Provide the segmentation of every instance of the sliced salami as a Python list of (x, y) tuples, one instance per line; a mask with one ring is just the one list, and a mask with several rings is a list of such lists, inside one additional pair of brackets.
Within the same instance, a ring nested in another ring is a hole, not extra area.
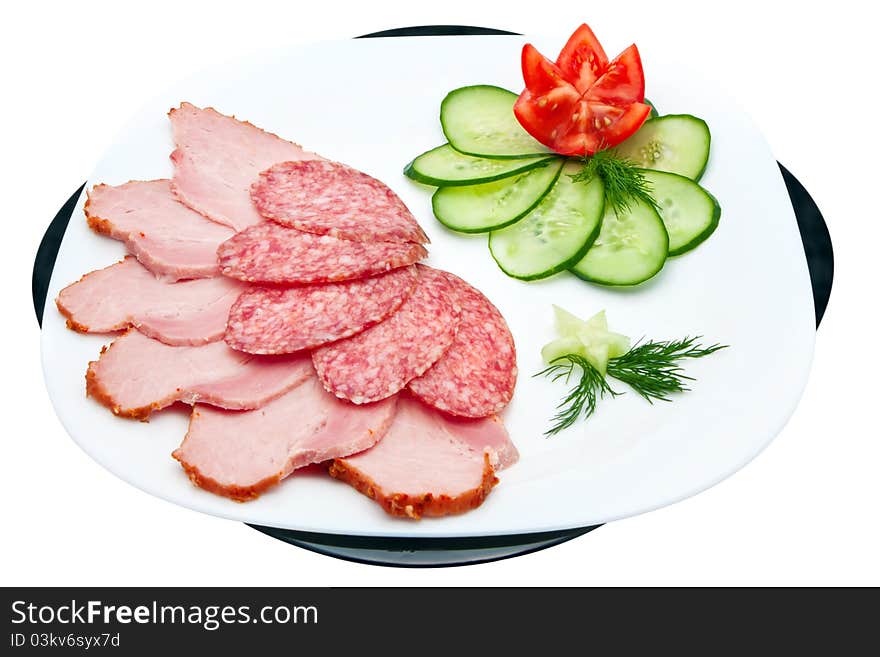
[(384, 273), (392, 269), (413, 264), (428, 255), (423, 246), (415, 243), (379, 242), (359, 242), (341, 239), (328, 235), (317, 235), (266, 222), (244, 230), (221, 244), (217, 252), (221, 270), (224, 275), (247, 282), (299, 284), (341, 281)]
[(457, 334), (450, 348), (425, 374), (409, 383), (409, 390), (427, 404), (454, 415), (469, 417), (485, 417), (500, 412), (509, 402), (513, 393), (517, 376), (516, 357), (514, 341), (506, 322), (495, 306), (480, 292), (458, 277), (447, 272), (438, 271), (437, 275), (444, 278), (453, 291), (454, 297), (461, 309), (461, 317)]
[(354, 335), (384, 319), (399, 308), (414, 288), (417, 278), (417, 271), (414, 265), (377, 276), (336, 283), (321, 284), (282, 289), (266, 287), (250, 289), (241, 294), (230, 310), (225, 337), (227, 344), (237, 350), (255, 354), (285, 354), (311, 348)]
[(460, 310), (454, 300), (454, 288), (447, 278), (428, 266), (418, 265), (419, 277), (413, 292), (397, 311), (387, 319), (354, 336), (317, 349), (312, 354), (316, 371), (326, 389), (337, 396), (359, 404), (381, 400), (398, 392), (411, 380), (421, 375), (438, 360), (452, 343), (458, 325)]
[(262, 172), (251, 188), (251, 198), (261, 215), (278, 223), (316, 234), (325, 234), (358, 241), (389, 241), (426, 243), (428, 239), (411, 213), (401, 199), (383, 183), (358, 170), (337, 162), (312, 160), (281, 162)]

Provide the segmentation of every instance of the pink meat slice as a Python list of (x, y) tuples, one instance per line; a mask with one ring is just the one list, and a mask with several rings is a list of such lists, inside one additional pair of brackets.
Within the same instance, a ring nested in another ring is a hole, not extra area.
[(378, 276), (339, 283), (318, 284), (285, 289), (261, 287), (248, 290), (241, 294), (230, 310), (225, 337), (226, 343), (234, 349), (254, 354), (284, 354), (312, 348), (353, 335), (382, 320), (398, 309), (410, 294), (416, 283), (418, 273), (414, 265)]
[(208, 220), (202, 215), (177, 201), (172, 193), (169, 179), (148, 181), (132, 181), (119, 186), (97, 185), (90, 190), (85, 208), (88, 225), (95, 231), (123, 242), (130, 253), (136, 256), (143, 265), (157, 276), (174, 280), (215, 276), (219, 274), (216, 253), (218, 245), (233, 235), (233, 231)]
[(170, 154), (175, 168), (172, 184), (173, 191), (181, 202), (212, 220), (238, 231), (263, 221), (250, 199), (249, 188), (260, 172), (278, 162), (320, 158), (316, 154), (305, 151), (300, 146), (260, 129), (249, 123), (221, 114), (212, 108), (200, 108), (188, 103), (182, 103), (180, 107), (169, 112), (176, 149)]
[(383, 439), (370, 449), (352, 456), (335, 459), (328, 471), (332, 476), (349, 484), (378, 503), (388, 514), (416, 519), (426, 516), (440, 516), (465, 512), (480, 505), (498, 482), (496, 472), (518, 460), (518, 454), (500, 420), (496, 417), (473, 420), (452, 419), (412, 398), (401, 396), (396, 417)]
[(487, 452), (490, 456), (490, 462), (497, 471), (510, 467), (518, 461), (519, 457), (518, 451), (510, 439), (507, 431), (500, 417), (494, 415), (484, 418), (465, 418), (452, 416), (442, 413), (435, 415), (439, 422), (453, 435), (458, 442), (465, 445), (472, 451), (479, 453)]
[(446, 278), (433, 268), (417, 264), (419, 275), (415, 288), (398, 310), (385, 320), (352, 337), (321, 347), (311, 353), (319, 377), (327, 390), (338, 396), (359, 404), (377, 401), (397, 393), (410, 381), (422, 374), (443, 355), (454, 339), (459, 320), (460, 310), (454, 300), (454, 291)]
[(329, 235), (316, 235), (267, 222), (246, 229), (220, 245), (217, 253), (222, 273), (227, 276), (249, 282), (281, 284), (297, 284), (341, 281), (379, 274), (395, 268), (407, 266), (419, 261), (427, 255), (425, 248), (417, 243), (372, 242), (366, 243), (340, 239)]
[(224, 336), (229, 310), (245, 286), (237, 281), (222, 277), (173, 282), (157, 278), (133, 257), (129, 256), (121, 261), (106, 268), (92, 272), (62, 290), (55, 301), (59, 311), (66, 317), (68, 328), (87, 333), (110, 333), (134, 327), (144, 334), (169, 345), (200, 345), (219, 340)]
[(357, 241), (389, 241), (427, 243), (428, 239), (411, 213), (401, 199), (381, 181), (344, 164), (323, 160), (301, 160), (278, 163), (260, 174), (251, 191), (252, 200), (261, 215), (283, 225), (318, 234), (326, 234)]
[(517, 378), (516, 355), (514, 341), (506, 322), (500, 312), (481, 292), (451, 273), (439, 272), (449, 281), (462, 312), (457, 334), (450, 348), (425, 374), (409, 383), (408, 389), (423, 401), (439, 409), (455, 415), (469, 417), (485, 417), (501, 412), (509, 402), (513, 394)]
[(178, 401), (190, 404), (200, 402), (229, 409), (256, 409), (285, 393), (311, 375), (312, 367), (307, 356), (283, 356), (265, 357), (248, 355), (231, 349), (222, 341), (197, 347), (169, 346), (147, 337), (136, 331), (129, 331), (104, 348), (98, 360), (90, 362), (86, 376), (87, 394), (109, 408), (117, 415), (144, 420), (153, 412)]
[(253, 499), (301, 467), (352, 454), (370, 448), (383, 437), (395, 415), (397, 401), (396, 397), (373, 404), (358, 406), (339, 400), (326, 392), (313, 375), (301, 384), (258, 410), (248, 411), (231, 411), (196, 405), (193, 410), (188, 431), (181, 445), (173, 454), (194, 484), (208, 491), (240, 501)]

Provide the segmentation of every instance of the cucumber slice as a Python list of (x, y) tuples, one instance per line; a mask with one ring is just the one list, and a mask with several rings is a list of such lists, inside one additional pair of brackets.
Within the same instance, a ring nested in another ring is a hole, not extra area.
[(514, 93), (498, 87), (486, 85), (478, 85), (459, 88), (450, 92), (441, 103), (440, 119), (443, 131), (450, 145), (456, 150), (472, 156), (504, 159), (530, 157), (536, 155), (551, 155), (550, 151), (525, 131), (518, 122), (513, 112), (513, 106), (518, 96)]
[(449, 145), (445, 144), (420, 155), (405, 167), (404, 174), (412, 179), (425, 184), (442, 187), (480, 184), (498, 180), (539, 167), (549, 164), (554, 158), (546, 156), (540, 156), (511, 160), (490, 159), (475, 157), (458, 152)]
[(489, 247), (492, 256), (503, 271), (511, 277), (528, 280), (544, 278), (570, 267), (582, 258), (598, 235), (604, 209), (604, 184), (597, 178), (587, 183), (573, 183), (570, 176), (580, 171), (583, 165), (575, 161), (567, 161), (555, 183), (539, 205), (522, 219), (508, 227), (490, 234)]
[(690, 115), (668, 115), (647, 120), (639, 130), (616, 148), (618, 154), (633, 161), (639, 167), (680, 174), (697, 182), (708, 164), (711, 137), (707, 124), (703, 120)]
[(655, 118), (659, 116), (659, 112), (653, 102), (644, 97), (643, 102), (651, 108), (649, 118)]
[(543, 167), (502, 180), (469, 186), (439, 188), (432, 197), (432, 206), (436, 218), (450, 229), (467, 233), (487, 232), (505, 227), (519, 220), (534, 209), (548, 193), (558, 178), (563, 162), (560, 158)]
[(610, 207), (605, 210), (600, 234), (584, 258), (575, 264), (570, 271), (584, 280), (607, 285), (635, 285), (651, 278), (662, 268), (667, 256), (669, 240), (665, 227), (658, 213), (650, 206), (640, 202), (632, 204), (628, 212), (618, 214)]
[(659, 212), (669, 235), (669, 256), (676, 256), (691, 250), (708, 238), (718, 226), (721, 213), (720, 205), (712, 195), (690, 179), (679, 175), (665, 172), (643, 170), (643, 175), (652, 187), (653, 196), (659, 206)]

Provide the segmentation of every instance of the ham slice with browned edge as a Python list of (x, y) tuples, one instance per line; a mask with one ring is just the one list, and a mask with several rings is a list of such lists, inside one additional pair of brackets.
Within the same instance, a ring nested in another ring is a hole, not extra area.
[(291, 390), (258, 410), (248, 411), (227, 411), (200, 405), (194, 406), (188, 431), (181, 445), (172, 455), (179, 461), (193, 483), (208, 491), (240, 501), (253, 499), (301, 467), (352, 454), (369, 448), (383, 437), (394, 418), (397, 401), (396, 397), (375, 404), (358, 406), (337, 399), (325, 391), (313, 375)]
[(243, 410), (259, 408), (299, 384), (314, 371), (307, 356), (255, 356), (235, 351), (221, 341), (197, 347), (167, 345), (130, 330), (103, 349), (98, 360), (89, 363), (86, 378), (86, 394), (111, 409), (115, 415), (144, 420), (153, 412), (179, 401), (190, 404), (200, 402), (229, 409)]
[(480, 419), (452, 419), (412, 398), (401, 394), (395, 419), (383, 439), (370, 449), (352, 456), (334, 460), (329, 469), (330, 475), (349, 484), (376, 502), (390, 515), (419, 519), (424, 516), (441, 516), (466, 512), (480, 505), (498, 482), (495, 472), (516, 462), (518, 455), (500, 419), (496, 417)]
[(170, 181), (164, 179), (149, 181), (132, 181), (118, 186), (96, 185), (89, 191), (85, 209), (88, 224), (95, 231), (123, 242), (130, 253), (136, 256), (143, 265), (157, 276), (173, 280), (217, 276), (219, 272), (216, 254), (217, 247), (234, 234), (232, 230), (209, 220), (178, 201), (171, 192)]
[(169, 112), (176, 149), (170, 154), (175, 168), (171, 187), (180, 201), (214, 221), (239, 231), (263, 221), (250, 199), (250, 187), (260, 172), (278, 162), (287, 161), (322, 159), (318, 155), (303, 150), (299, 145), (284, 140), (249, 123), (221, 114), (212, 108), (203, 109), (186, 102)]
[(62, 290), (56, 299), (57, 308), (67, 319), (67, 326), (73, 330), (89, 333), (110, 333), (133, 327), (148, 336), (167, 344), (196, 346), (219, 340), (223, 337), (230, 308), (246, 285), (228, 278), (220, 277), (174, 282), (158, 279), (133, 257), (129, 256), (121, 261), (103, 269), (92, 272)]

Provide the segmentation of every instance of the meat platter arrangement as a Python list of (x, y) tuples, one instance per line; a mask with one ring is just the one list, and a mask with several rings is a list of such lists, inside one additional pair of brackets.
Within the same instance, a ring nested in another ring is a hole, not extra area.
[(714, 485), (747, 463), (769, 442), (794, 410), (807, 377), (815, 332), (810, 280), (790, 202), (772, 152), (752, 123), (712, 80), (653, 51), (641, 54), (632, 41), (624, 25), (603, 44), (585, 23), (569, 36), (530, 43), (515, 37), (375, 39), (317, 44), (224, 64), (182, 81), (143, 107), (97, 166), (59, 250), (49, 293), (59, 310), (43, 316), (43, 365), (50, 396), (67, 431), (92, 458), (135, 487), (185, 507), (255, 525), (326, 534), (413, 537), (517, 535), (595, 525), (667, 505)]
[(315, 464), (378, 503), (388, 514), (412, 519), (461, 513), (479, 506), (498, 482), (497, 472), (516, 463), (519, 456), (499, 416), (513, 396), (517, 375), (515, 342), (501, 313), (480, 291), (456, 275), (421, 263), (427, 254), (428, 238), (402, 200), (382, 182), (342, 163), (331, 161), (242, 120), (184, 102), (169, 112), (174, 178), (92, 186), (84, 210), (92, 231), (123, 242), (129, 255), (116, 264), (87, 274), (61, 291), (55, 302), (71, 330), (116, 336), (85, 369), (86, 394), (118, 417), (144, 421), (177, 403), (191, 405), (189, 428), (172, 456), (196, 487), (243, 503), (290, 477), (296, 486), (296, 470)]

